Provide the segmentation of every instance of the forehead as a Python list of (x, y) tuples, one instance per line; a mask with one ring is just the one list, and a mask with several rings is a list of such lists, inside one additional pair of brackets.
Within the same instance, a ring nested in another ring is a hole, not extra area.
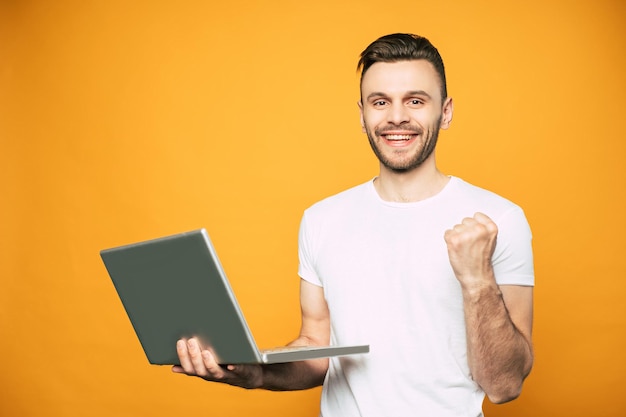
[(425, 60), (410, 60), (395, 62), (377, 62), (370, 67), (362, 77), (361, 88), (362, 97), (366, 97), (373, 93), (383, 93), (389, 95), (396, 95), (405, 93), (409, 91), (425, 91), (432, 97), (439, 97), (441, 100), (441, 83), (438, 75), (432, 64)]

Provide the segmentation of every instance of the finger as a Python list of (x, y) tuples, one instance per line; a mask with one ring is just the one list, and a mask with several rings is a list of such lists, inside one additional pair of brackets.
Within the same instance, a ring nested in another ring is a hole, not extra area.
[(444, 237), (445, 241), (449, 244), (456, 242), (462, 237), (464, 233), (467, 229), (467, 227), (461, 224), (457, 224), (452, 227), (444, 232)]
[(209, 375), (206, 366), (205, 366), (201, 348), (197, 340), (192, 338), (187, 341), (187, 349), (189, 353), (189, 358), (195, 374), (202, 377)]
[(478, 224), (478, 222), (475, 218), (471, 217), (467, 217), (462, 220), (461, 225), (468, 227), (472, 227)]
[[(201, 353), (203, 361), (204, 366), (208, 373), (212, 378), (217, 379), (222, 379), (226, 376), (226, 372), (225, 372), (223, 367), (218, 364), (213, 355), (209, 350), (203, 350)], [(233, 365), (229, 365), (226, 369), (230, 370)]]
[(483, 213), (479, 212), (476, 212), (473, 217), (475, 220), (483, 224), (486, 224), (493, 221), (488, 217), (488, 216)]
[(444, 240), (448, 246), (451, 244), (455, 232), (453, 229), (449, 229), (444, 232)]
[(210, 351), (206, 349), (203, 350), (196, 339), (191, 339), (187, 342), (187, 346), (191, 363), (193, 368), (193, 374), (209, 380), (216, 380), (223, 379), (226, 375), (224, 369), (219, 365)]
[(486, 226), (494, 223), (491, 219), (491, 218), (484, 214), (480, 212), (477, 212), (473, 217), (474, 221)]
[(466, 233), (467, 231), (472, 229), (474, 223), (477, 223), (472, 219), (466, 218), (461, 221), (462, 222), (451, 227), (452, 228), (445, 232), (447, 233), (449, 237), (454, 237)]
[(490, 217), (480, 212), (476, 212), (474, 216), (475, 221), (485, 226), (487, 230), (491, 233), (497, 232), (498, 229), (497, 226)]
[(193, 374), (194, 370), (193, 366), (190, 359), (186, 341), (181, 339), (177, 342), (176, 347), (180, 363), (180, 368), (182, 368), (182, 371), (188, 374)]

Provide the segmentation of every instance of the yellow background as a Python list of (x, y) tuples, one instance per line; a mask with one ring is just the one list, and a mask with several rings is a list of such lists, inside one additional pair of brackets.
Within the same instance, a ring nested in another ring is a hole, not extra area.
[(317, 416), (319, 390), (289, 393), (250, 392), (171, 374), (169, 368), (148, 365), (99, 257), (100, 249), (202, 227), (209, 230), (260, 346), (286, 343), (298, 330), (297, 230), (302, 211), (315, 201), (375, 176), (378, 166), (360, 130), (357, 108), (358, 80), (355, 67), (360, 51), (377, 36), (400, 30), (429, 36), (444, 56), (456, 112), (451, 129), (441, 135), (438, 156), (442, 170), (499, 193), (523, 206), (533, 229), (537, 276), (535, 333), (536, 365), (519, 400), (503, 406), (486, 405), (487, 416), (626, 416), (626, 320), (624, 252), (626, 244), (624, 101), (626, 90), (626, 7), (624, 1), (527, 1), (514, 3), (447, 1), (177, 1), (37, 1), (0, 0), (0, 281), (0, 416), (142, 416), (191, 415)]

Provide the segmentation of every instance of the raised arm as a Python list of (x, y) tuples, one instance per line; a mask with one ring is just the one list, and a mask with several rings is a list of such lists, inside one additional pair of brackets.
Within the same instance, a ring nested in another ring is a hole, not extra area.
[[(297, 390), (311, 388), (322, 384), (328, 368), (328, 359), (320, 359), (282, 364), (262, 365), (249, 365), (235, 364), (224, 366), (218, 365), (209, 350), (202, 349), (194, 338), (186, 341), (182, 340), (177, 343), (177, 349), (181, 365), (172, 367), (173, 372), (199, 377), (209, 381), (219, 382), (250, 389), (255, 388), (261, 388), (271, 390)], [(330, 317), (322, 288), (301, 280), (301, 288), (300, 293), (302, 317), (302, 325), (299, 337), (288, 345), (294, 346), (327, 345), (330, 340)]]
[(445, 234), (451, 264), (462, 288), (467, 332), (468, 360), (473, 379), (478, 383), (492, 402), (503, 403), (517, 398), (521, 392), (523, 381), (532, 369), (533, 355), (531, 338), (533, 303), (533, 288), (518, 286), (497, 286), (491, 262), (498, 230), (496, 225), (486, 216), (478, 213), (472, 218), (468, 218)]

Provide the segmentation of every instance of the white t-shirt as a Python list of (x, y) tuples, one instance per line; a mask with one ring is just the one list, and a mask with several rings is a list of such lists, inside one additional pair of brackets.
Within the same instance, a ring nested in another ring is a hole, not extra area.
[(331, 344), (370, 344), (370, 354), (331, 359), (322, 394), (321, 415), (325, 417), (378, 417), (385, 416), (472, 417), (481, 416), (484, 393), (471, 378), (467, 361), (465, 325), (461, 289), (449, 263), (443, 232), (478, 212), (486, 213), (498, 226), (499, 230), (493, 262), (496, 279), (499, 284), (534, 286), (534, 276), (530, 229), (522, 210), (511, 202), (490, 192), (471, 185), (452, 176), (444, 189), (433, 197), (415, 203), (396, 203), (383, 201), (378, 195), (371, 181), (321, 201), (306, 210), (301, 223), (299, 239), (299, 275), (305, 280), (322, 287), (331, 313)]

